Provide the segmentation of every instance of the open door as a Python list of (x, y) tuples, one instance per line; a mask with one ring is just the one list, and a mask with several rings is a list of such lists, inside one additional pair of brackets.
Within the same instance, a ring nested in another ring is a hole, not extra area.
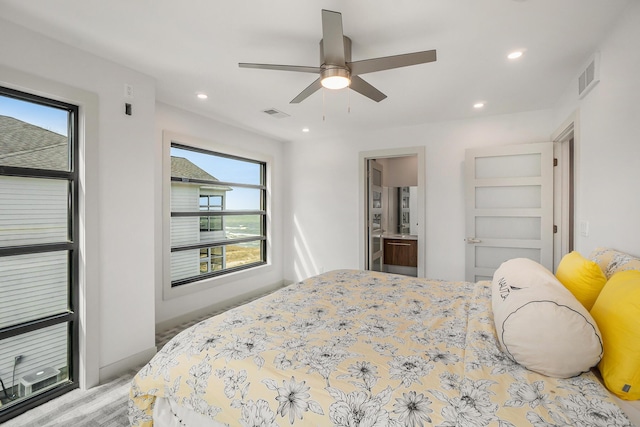
[(466, 281), (490, 280), (501, 263), (509, 259), (521, 257), (533, 259), (553, 272), (553, 142), (513, 145), (466, 150), (465, 163), (466, 211), (466, 242), (465, 277)]
[(368, 208), (367, 243), (368, 247), (367, 254), (367, 261), (366, 270), (383, 271), (383, 255), (384, 251), (383, 242), (383, 217), (384, 213), (383, 204), (383, 188), (382, 183), (383, 169), (382, 165), (373, 160), (371, 159), (367, 161), (367, 169)]

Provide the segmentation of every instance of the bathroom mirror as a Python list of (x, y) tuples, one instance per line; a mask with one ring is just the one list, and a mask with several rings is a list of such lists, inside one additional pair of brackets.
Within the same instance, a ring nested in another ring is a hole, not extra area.
[(403, 235), (413, 235), (417, 234), (417, 186), (409, 187), (390, 187), (389, 192), (388, 217), (389, 225), (388, 229), (393, 232)]

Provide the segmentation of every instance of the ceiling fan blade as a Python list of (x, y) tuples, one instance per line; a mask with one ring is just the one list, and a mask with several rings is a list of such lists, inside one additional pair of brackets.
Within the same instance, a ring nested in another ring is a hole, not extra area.
[(298, 95), (292, 100), (291, 99), (290, 103), (299, 103), (321, 88), (322, 87), (320, 78), (318, 78), (306, 88)]
[(425, 51), (398, 55), (351, 62), (347, 64), (351, 71), (351, 76), (373, 72), (408, 66), (437, 61), (436, 60), (436, 50)]
[(322, 40), (324, 56), (323, 60), (323, 64), (331, 65), (344, 66), (345, 64), (345, 52), (343, 31), (342, 22), (342, 18), (340, 13), (322, 9), (322, 24), (323, 38)]
[(302, 66), (284, 65), (268, 64), (246, 63), (238, 63), (239, 67), (243, 68), (266, 69), (286, 71), (313, 73), (319, 74), (321, 71), (321, 67)]
[(387, 96), (361, 78), (357, 76), (352, 75), (351, 79), (350, 88), (363, 95), (377, 102), (384, 100)]

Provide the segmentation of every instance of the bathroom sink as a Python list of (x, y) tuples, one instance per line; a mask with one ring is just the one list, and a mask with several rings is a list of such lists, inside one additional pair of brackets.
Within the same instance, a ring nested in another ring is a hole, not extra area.
[(417, 240), (417, 235), (401, 234), (385, 234), (384, 236), (385, 238), (396, 239), (402, 239), (413, 240)]

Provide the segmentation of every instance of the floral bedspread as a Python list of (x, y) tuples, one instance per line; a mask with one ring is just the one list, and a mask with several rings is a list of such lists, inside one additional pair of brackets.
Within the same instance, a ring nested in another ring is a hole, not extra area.
[(340, 270), (323, 274), (289, 286), (258, 300), (206, 320), (182, 332), (167, 344), (134, 378), (130, 394), (130, 419), (133, 426), (151, 426), (155, 397), (166, 397), (185, 407), (230, 426), (276, 426), (299, 425), (322, 426), (528, 426), (541, 427), (564, 426), (632, 426), (591, 372), (569, 379), (549, 378), (527, 370), (514, 362), (499, 350), (492, 318), (490, 282), (473, 283), (436, 281), (374, 272)]

